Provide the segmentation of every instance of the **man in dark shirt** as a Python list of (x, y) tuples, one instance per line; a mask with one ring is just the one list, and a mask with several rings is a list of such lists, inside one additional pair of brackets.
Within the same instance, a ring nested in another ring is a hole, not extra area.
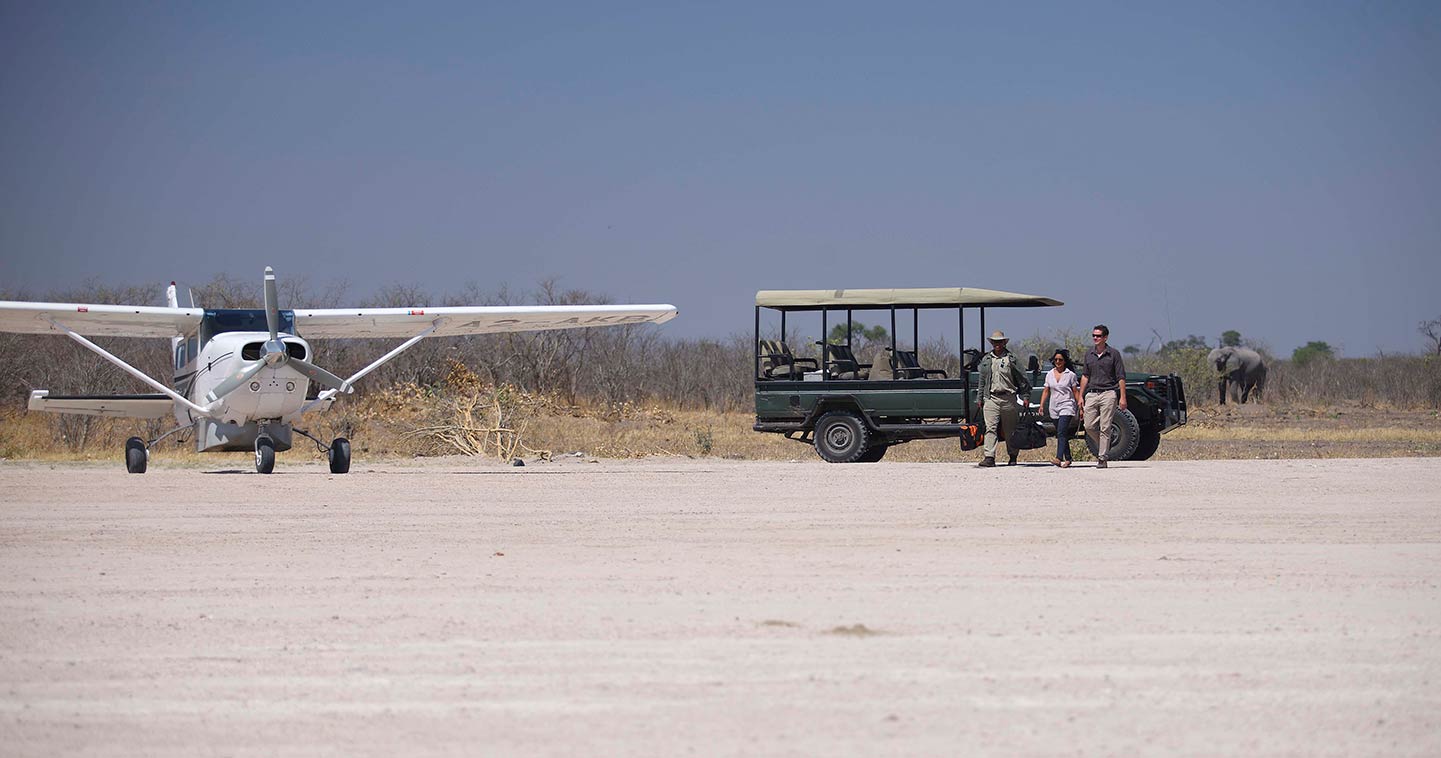
[(1098, 451), (1098, 468), (1107, 468), (1111, 428), (1117, 408), (1124, 411), (1127, 406), (1125, 387), (1125, 368), (1121, 353), (1107, 345), (1109, 333), (1108, 327), (1102, 324), (1093, 328), (1092, 335), (1095, 349), (1086, 353), (1082, 373), (1080, 389), (1084, 399), (1083, 418), (1087, 437), (1096, 439)]

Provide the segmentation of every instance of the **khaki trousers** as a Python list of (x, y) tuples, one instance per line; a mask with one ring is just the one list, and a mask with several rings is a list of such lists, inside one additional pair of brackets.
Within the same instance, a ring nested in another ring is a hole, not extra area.
[[(1019, 418), (1019, 408), (1013, 396), (993, 396), (985, 399), (983, 407), (983, 419), (987, 430), (983, 441), (983, 453), (985, 457), (994, 458), (999, 439), (996, 432), (1000, 430), (1006, 438), (1010, 439), (1011, 434), (1017, 426)], [(1012, 447), (1007, 443), (1009, 452)]]
[(1099, 460), (1107, 460), (1110, 443), (1109, 434), (1118, 404), (1118, 392), (1114, 391), (1088, 392), (1084, 397), (1084, 425), (1087, 437), (1097, 439), (1098, 456)]

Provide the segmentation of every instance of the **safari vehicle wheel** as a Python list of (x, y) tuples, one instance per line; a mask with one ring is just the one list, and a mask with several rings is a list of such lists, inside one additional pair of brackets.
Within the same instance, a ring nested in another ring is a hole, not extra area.
[(275, 460), (275, 453), (273, 441), (267, 437), (262, 437), (256, 440), (255, 449), (255, 462), (257, 474), (269, 474), (273, 472)]
[(1128, 460), (1142, 461), (1150, 459), (1155, 453), (1158, 448), (1161, 436), (1160, 428), (1150, 427), (1141, 430), (1137, 447)]
[(814, 445), (821, 458), (832, 463), (847, 463), (859, 461), (869, 448), (869, 431), (859, 416), (851, 411), (831, 411), (822, 415), (815, 425)]
[(328, 453), (330, 471), (334, 474), (341, 474), (348, 473), (350, 467), (351, 449), (350, 442), (345, 438), (335, 438), (330, 447)]
[(857, 460), (857, 462), (871, 463), (878, 462), (884, 457), (890, 446), (886, 444), (875, 444), (864, 452)]
[[(1129, 460), (1137, 449), (1141, 433), (1139, 423), (1131, 411), (1117, 409), (1110, 431), (1110, 445), (1107, 458), (1111, 461)], [(1099, 451), (1098, 440), (1088, 436), (1085, 440), (1088, 448), (1093, 456), (1098, 456)]]
[(128, 473), (137, 474), (145, 473), (147, 469), (148, 457), (145, 441), (137, 437), (131, 437), (126, 441), (125, 450), (125, 460)]

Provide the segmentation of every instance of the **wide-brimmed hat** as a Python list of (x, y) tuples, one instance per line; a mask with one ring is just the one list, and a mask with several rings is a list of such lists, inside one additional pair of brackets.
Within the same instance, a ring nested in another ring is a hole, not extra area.
[(989, 341), (994, 343), (1001, 342), (1008, 342), (1008, 339), (1004, 333), (1000, 330), (996, 330), (989, 336)]

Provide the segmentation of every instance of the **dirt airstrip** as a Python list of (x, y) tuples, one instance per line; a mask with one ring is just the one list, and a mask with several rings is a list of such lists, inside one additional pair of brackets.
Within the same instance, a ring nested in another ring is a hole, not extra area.
[(449, 458), (414, 465), (358, 463), (347, 477), (283, 460), (272, 477), (221, 468), (158, 467), (135, 477), (111, 465), (0, 462), (0, 755), (776, 754), (1138, 754), (1439, 755), (1441, 738), (1441, 459), (1152, 462), (1059, 470), (1042, 464), (984, 470), (958, 464), (889, 463), (843, 466), (676, 458), (594, 462), (574, 458), (513, 468)]

